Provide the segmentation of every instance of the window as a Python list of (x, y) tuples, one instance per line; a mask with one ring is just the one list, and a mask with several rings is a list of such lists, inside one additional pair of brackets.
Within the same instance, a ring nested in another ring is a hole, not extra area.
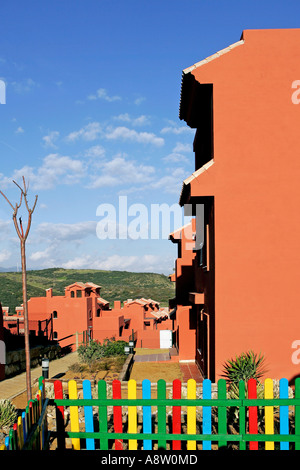
[(71, 297), (74, 298), (75, 296), (75, 292), (73, 291), (71, 291)]
[(58, 316), (57, 315), (57, 311), (53, 311), (53, 318), (57, 318)]
[(100, 308), (98, 308), (96, 312), (96, 317), (100, 317)]
[(76, 293), (76, 297), (78, 298), (82, 297), (82, 291), (81, 290), (77, 290)]
[(202, 84), (198, 86), (198, 99), (199, 103), (198, 106), (199, 114), (197, 117), (197, 129), (194, 141), (195, 163), (195, 168), (196, 170), (202, 167), (206, 163), (212, 159), (214, 151), (213, 146), (213, 88), (212, 84)]
[(53, 339), (57, 340), (58, 338), (57, 332), (55, 330), (53, 333)]

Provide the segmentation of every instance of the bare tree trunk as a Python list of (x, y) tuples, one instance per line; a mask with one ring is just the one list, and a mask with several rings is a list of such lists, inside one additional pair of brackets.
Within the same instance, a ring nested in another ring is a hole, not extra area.
[(25, 244), (25, 240), (21, 239), (21, 250), (22, 272), (23, 299), (24, 324), (25, 347), (26, 367), (26, 379), (27, 397), (28, 401), (32, 399), (31, 386), (31, 378), (30, 355), (29, 332), (28, 312), (27, 295), (27, 280), (26, 267)]
[[(31, 225), (32, 215), (36, 205), (38, 196), (35, 197), (35, 201), (32, 209), (29, 208), (27, 198), (28, 187), (23, 176), (23, 188), (13, 181), (20, 190), (21, 193), (20, 198), (20, 202), (13, 205), (3, 193), (1, 190), (0, 192), (13, 209), (13, 220), (17, 234), (20, 240), (21, 250), (22, 272), (23, 300), (24, 324), (25, 347), (26, 367), (26, 384), (28, 401), (31, 400), (32, 395), (31, 390), (31, 379), (30, 356), (29, 334), (28, 321), (27, 287), (26, 264), (25, 243), (28, 236)], [(22, 222), (21, 216), (19, 219), (19, 226), (18, 224), (17, 217), (18, 211), (21, 206), (23, 198), (27, 209), (28, 215), (27, 227), (24, 232)]]

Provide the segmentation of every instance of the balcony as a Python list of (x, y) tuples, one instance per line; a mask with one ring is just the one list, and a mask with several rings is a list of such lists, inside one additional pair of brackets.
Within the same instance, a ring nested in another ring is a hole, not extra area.
[(204, 305), (204, 293), (190, 292), (189, 293), (189, 300), (192, 304), (197, 305)]

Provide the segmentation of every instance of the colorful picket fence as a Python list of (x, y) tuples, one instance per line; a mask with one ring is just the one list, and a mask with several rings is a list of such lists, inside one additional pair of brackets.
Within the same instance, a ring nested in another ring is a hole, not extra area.
[[(137, 398), (137, 383), (133, 380), (129, 380), (126, 392), (127, 398), (122, 397), (121, 382), (115, 379), (112, 383), (112, 398), (107, 397), (107, 385), (105, 381), (98, 381), (98, 398), (92, 398), (92, 389), (89, 381), (83, 380), (83, 398), (78, 399), (77, 383), (71, 380), (68, 384), (69, 398), (64, 400), (62, 382), (55, 381), (55, 401), (60, 417), (58, 421), (57, 436), (59, 445), (65, 446), (65, 437), (71, 438), (73, 449), (106, 449), (123, 450), (126, 441), (126, 449), (131, 450), (141, 449), (146, 450), (161, 449), (180, 450), (184, 448), (188, 450), (198, 450), (200, 442), (203, 450), (220, 449), (230, 442), (236, 443), (240, 450), (255, 450), (263, 447), (267, 450), (275, 449), (275, 443), (280, 450), (287, 450), (293, 442), (295, 449), (300, 449), (300, 380), (296, 380), (295, 397), (288, 398), (288, 382), (285, 378), (280, 380), (280, 397), (276, 399), (273, 394), (273, 381), (267, 378), (264, 383), (264, 397), (258, 400), (256, 380), (250, 379), (247, 385), (247, 395), (244, 381), (239, 383), (239, 398), (228, 399), (226, 381), (222, 379), (217, 382), (217, 398), (212, 398), (212, 385), (209, 379), (204, 380), (202, 386), (202, 398), (196, 398), (197, 383), (191, 378), (187, 383), (187, 398), (182, 398), (182, 384), (180, 380), (173, 380), (171, 398), (167, 398), (165, 380), (158, 380), (155, 392), (157, 396), (153, 397), (150, 380), (142, 381), (142, 398)], [(239, 433), (235, 434), (228, 434), (228, 409), (232, 407), (238, 410)], [(64, 430), (64, 407), (70, 407), (70, 431)], [(78, 407), (84, 407), (85, 429), (80, 431)], [(263, 410), (264, 419), (264, 434), (258, 429), (258, 410)], [(290, 420), (289, 407), (293, 407), (295, 423), (294, 432), (290, 433)], [(279, 433), (275, 433), (274, 425), (275, 417), (275, 407), (278, 411)], [(108, 407), (112, 407), (113, 424), (108, 429)], [(217, 416), (217, 433), (212, 433), (213, 416)], [(98, 431), (95, 430), (95, 416), (92, 411), (97, 410)], [(182, 410), (186, 410), (186, 423), (182, 422)], [(154, 409), (156, 412), (155, 424), (152, 418)], [(138, 425), (138, 412), (143, 415)], [(167, 428), (167, 424), (171, 415), (171, 427)], [(122, 418), (124, 411), (126, 415), (125, 423)], [(198, 415), (201, 408), (203, 415)]]
[[(71, 447), (75, 450), (123, 450), (154, 450), (158, 449), (177, 450), (201, 450), (222, 449), (230, 444), (241, 450), (275, 450), (300, 449), (300, 379), (296, 379), (293, 399), (289, 397), (287, 379), (280, 379), (279, 398), (274, 398), (273, 382), (270, 378), (264, 381), (264, 398), (257, 398), (257, 381), (251, 378), (246, 385), (242, 380), (239, 385), (238, 397), (228, 398), (226, 381), (222, 379), (217, 382), (217, 390), (213, 394), (211, 380), (205, 379), (201, 386), (201, 396), (197, 395), (197, 385), (194, 379), (187, 380), (185, 397), (183, 384), (177, 379), (173, 382), (171, 391), (167, 392), (167, 383), (163, 380), (159, 380), (156, 388), (147, 380), (142, 381), (142, 390), (138, 389), (136, 381), (129, 379), (126, 389), (122, 388), (122, 383), (118, 380), (112, 381), (112, 391), (104, 380), (100, 380), (94, 390), (90, 381), (84, 380), (80, 391), (76, 380), (70, 380), (67, 385), (67, 394), (68, 398), (64, 398), (63, 383), (58, 380), (54, 382), (55, 398), (51, 400), (44, 397), (43, 379), (37, 398), (29, 403), (25, 414), (12, 429), (6, 446), (8, 450), (23, 449), (47, 449), (49, 434), (45, 417), (48, 405), (54, 405), (56, 412), (56, 430), (51, 432), (52, 437), (56, 439), (57, 449), (66, 449), (66, 439), (71, 440)], [(233, 434), (229, 425), (229, 414), (233, 409), (237, 412), (237, 431)], [(64, 418), (66, 409), (69, 413), (69, 419)], [(79, 418), (83, 412), (84, 420)]]
[(45, 396), (44, 380), (40, 377), (39, 382), (39, 389), (35, 399), (29, 401), (25, 411), (18, 417), (17, 421), (10, 430), (9, 433), (5, 440), (5, 444), (1, 446), (0, 450), (45, 450), (48, 446), (47, 410), (49, 400)]

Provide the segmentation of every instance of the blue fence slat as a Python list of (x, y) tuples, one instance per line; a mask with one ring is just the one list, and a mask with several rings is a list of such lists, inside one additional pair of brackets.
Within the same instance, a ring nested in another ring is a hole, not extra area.
[[(85, 431), (88, 432), (94, 432), (93, 413), (93, 411), (92, 406), (84, 406), (85, 426)], [(91, 387), (91, 382), (87, 379), (82, 382), (83, 388), (83, 398), (86, 399), (90, 399), (92, 398)], [(86, 449), (89, 450), (95, 450), (95, 440), (91, 438), (87, 438), (86, 441)]]
[(23, 430), (24, 442), (26, 441), (27, 433), (26, 418), (26, 414), (24, 410), (22, 413), (22, 422)]
[[(279, 408), (280, 424), (280, 433), (281, 435), (285, 435), (289, 434), (289, 407), (287, 406), (280, 406)], [(288, 397), (288, 381), (286, 378), (282, 378), (279, 382), (280, 389), (279, 390), (279, 398), (287, 399)], [(289, 442), (280, 442), (280, 450), (289, 450)]]
[[(212, 430), (212, 424), (211, 407), (209, 406), (203, 406), (203, 434), (211, 434)], [(203, 399), (211, 399), (211, 381), (208, 379), (204, 379), (203, 382)], [(211, 441), (203, 441), (203, 450), (211, 450)]]
[[(151, 406), (143, 406), (143, 433), (151, 433), (152, 431), (151, 416)], [(146, 379), (142, 381), (142, 395), (143, 399), (151, 399), (151, 384), (150, 380)], [(152, 450), (152, 441), (150, 440), (144, 440), (143, 442), (143, 446), (144, 450)]]

